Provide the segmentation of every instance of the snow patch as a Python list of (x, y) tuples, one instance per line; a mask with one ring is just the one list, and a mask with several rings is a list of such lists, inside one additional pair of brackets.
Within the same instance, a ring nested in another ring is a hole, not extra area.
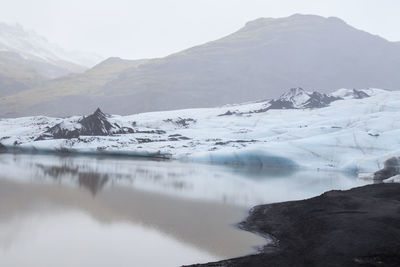
[(396, 175), (387, 179), (383, 180), (384, 183), (400, 183), (400, 175)]

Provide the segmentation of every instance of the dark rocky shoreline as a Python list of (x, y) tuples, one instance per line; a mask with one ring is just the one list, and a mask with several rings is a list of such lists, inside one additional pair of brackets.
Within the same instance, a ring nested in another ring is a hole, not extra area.
[(400, 266), (400, 184), (374, 184), (343, 191), (331, 191), (310, 199), (257, 206), (252, 209), (248, 218), (239, 225), (242, 229), (266, 236), (270, 236), (274, 241), (264, 247), (262, 251), (258, 254), (212, 263), (193, 265), (213, 267), (220, 266), (330, 266)]

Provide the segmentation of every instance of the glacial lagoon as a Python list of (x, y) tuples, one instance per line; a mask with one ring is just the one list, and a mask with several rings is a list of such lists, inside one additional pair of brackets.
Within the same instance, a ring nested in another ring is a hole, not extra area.
[(15, 154), (0, 154), (0, 266), (156, 266), (174, 266), (219, 260), (256, 253), (268, 240), (238, 228), (236, 224), (244, 219), (252, 206), (267, 203), (308, 198), (333, 189), (346, 189), (367, 184), (354, 176), (338, 172), (320, 172), (269, 170), (253, 167), (236, 167), (161, 161), (141, 160), (124, 158)]

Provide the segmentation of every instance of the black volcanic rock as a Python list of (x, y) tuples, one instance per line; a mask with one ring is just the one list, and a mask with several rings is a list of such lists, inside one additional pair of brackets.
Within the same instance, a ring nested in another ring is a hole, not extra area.
[(109, 121), (110, 116), (104, 113), (98, 108), (93, 114), (84, 117), (74, 123), (64, 121), (54, 126), (45, 132), (38, 138), (35, 140), (58, 139), (68, 139), (77, 138), (80, 136), (109, 136), (114, 134), (118, 134), (133, 133), (133, 129), (127, 128), (122, 127), (115, 123)]
[(398, 174), (400, 174), (400, 159), (396, 157), (391, 157), (393, 158), (390, 158), (384, 162), (384, 168), (374, 173), (374, 175), (373, 179), (379, 181), (389, 178)]
[(272, 237), (273, 242), (265, 247), (260, 254), (195, 266), (230, 266), (261, 267), (288, 266), (305, 267), (314, 266), (335, 267), (358, 266), (368, 267), (377, 266), (393, 267), (400, 265), (400, 184), (375, 184), (344, 191), (331, 191), (311, 199), (264, 205), (258, 206), (252, 209), (248, 218), (241, 225), (242, 229)]

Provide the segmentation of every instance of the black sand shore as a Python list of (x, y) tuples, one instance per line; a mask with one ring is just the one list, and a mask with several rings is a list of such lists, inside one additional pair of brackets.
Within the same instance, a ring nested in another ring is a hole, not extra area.
[(199, 266), (312, 266), (400, 266), (400, 184), (375, 184), (344, 191), (331, 191), (310, 199), (257, 206), (251, 210), (249, 217), (240, 224), (241, 228), (258, 234), (271, 236), (275, 241), (263, 248), (260, 254), (247, 256), (213, 263), (194, 265)]

